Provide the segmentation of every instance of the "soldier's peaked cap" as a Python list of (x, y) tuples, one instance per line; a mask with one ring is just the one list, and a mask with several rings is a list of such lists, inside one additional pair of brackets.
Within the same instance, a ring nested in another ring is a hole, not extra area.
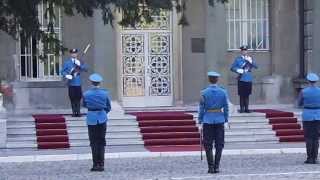
[(93, 82), (102, 82), (103, 80), (103, 79), (99, 74), (95, 73), (94, 73), (89, 76), (89, 80)]
[(241, 45), (239, 49), (242, 50), (248, 50), (248, 46), (246, 45), (242, 45), (242, 47)]
[(218, 73), (213, 71), (209, 71), (207, 74), (208, 76), (215, 77), (219, 77), (222, 76)]
[(71, 48), (69, 52), (72, 53), (78, 53), (78, 49), (74, 48), (72, 50)]
[(317, 74), (313, 73), (309, 73), (307, 76), (307, 80), (310, 81), (314, 82), (319, 81), (319, 76)]

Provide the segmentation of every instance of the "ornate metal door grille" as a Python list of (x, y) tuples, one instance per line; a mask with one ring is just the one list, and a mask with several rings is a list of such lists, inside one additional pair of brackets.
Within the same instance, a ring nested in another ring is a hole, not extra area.
[(121, 36), (121, 54), (122, 76), (122, 94), (124, 98), (139, 98), (143, 101), (148, 101), (148, 98), (159, 98), (168, 99), (169, 97), (168, 105), (171, 105), (172, 97), (172, 80), (171, 63), (172, 51), (171, 53), (172, 44), (171, 22), (170, 13), (166, 12), (161, 12), (159, 16), (153, 16), (155, 19), (154, 23), (150, 24), (139, 24), (135, 29), (128, 27), (122, 29)]

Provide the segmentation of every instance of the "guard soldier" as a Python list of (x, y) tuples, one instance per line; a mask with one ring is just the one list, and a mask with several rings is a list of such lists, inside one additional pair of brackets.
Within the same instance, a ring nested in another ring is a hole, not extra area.
[[(213, 72), (208, 72), (208, 78), (210, 85), (205, 89), (201, 93), (201, 98), (199, 108), (199, 117), (198, 115), (199, 124), (201, 124), (203, 132), (203, 144), (205, 149), (208, 166), (208, 173), (219, 173), (219, 166), (223, 148), (224, 148), (224, 144), (225, 126), (229, 127), (228, 124), (228, 97), (225, 89), (221, 88), (217, 84), (220, 74)], [(213, 141), (215, 141), (215, 159), (213, 159)]]
[(319, 78), (316, 74), (312, 73), (307, 74), (307, 79), (309, 82), (310, 86), (303, 89), (299, 95), (298, 101), (299, 105), (303, 107), (302, 119), (303, 123), (304, 135), (306, 144), (307, 160), (303, 163), (310, 164), (316, 164), (318, 155), (319, 144), (320, 122), (320, 88), (315, 85)]
[(82, 94), (80, 73), (83, 71), (87, 71), (86, 65), (79, 60), (78, 57), (78, 49), (71, 49), (70, 52), (70, 58), (68, 58), (65, 62), (63, 66), (62, 73), (63, 77), (68, 80), (68, 92), (71, 103), (72, 112), (72, 116), (75, 117), (80, 117), (81, 115), (80, 110)]
[(95, 73), (95, 74), (90, 75), (89, 79), (94, 87), (84, 93), (83, 104), (88, 110), (86, 121), (87, 122), (89, 139), (92, 152), (93, 168), (92, 166), (91, 171), (104, 171), (104, 158), (106, 142), (105, 136), (106, 134), (107, 120), (108, 122), (107, 114), (110, 112), (111, 108), (110, 102), (109, 95), (108, 91), (99, 87), (99, 86), (103, 79), (100, 75)]
[(231, 71), (237, 73), (238, 75), (238, 94), (240, 97), (240, 113), (250, 113), (249, 106), (249, 96), (251, 95), (252, 91), (252, 85), (253, 77), (252, 72), (251, 72), (253, 68), (258, 68), (252, 57), (248, 55), (248, 51), (247, 53), (248, 47), (246, 46), (242, 46), (240, 47), (241, 53), (241, 55), (237, 57), (236, 58), (233, 63), (231, 67)]

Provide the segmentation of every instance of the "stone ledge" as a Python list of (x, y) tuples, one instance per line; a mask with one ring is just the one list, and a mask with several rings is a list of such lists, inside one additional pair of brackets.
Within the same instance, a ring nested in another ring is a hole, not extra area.
[(15, 81), (17, 82), (13, 82), (12, 84), (14, 88), (65, 88), (66, 86), (66, 82), (62, 81), (41, 81), (35, 82), (29, 81), (31, 82), (25, 81)]

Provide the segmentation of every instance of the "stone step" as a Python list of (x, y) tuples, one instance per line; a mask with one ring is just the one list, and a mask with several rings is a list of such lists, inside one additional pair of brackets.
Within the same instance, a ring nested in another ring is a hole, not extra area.
[[(250, 125), (258, 125), (262, 124), (265, 125), (269, 124), (268, 121), (264, 120), (263, 121), (259, 119), (256, 119), (252, 120), (241, 120), (233, 121), (231, 120), (229, 121), (230, 125), (238, 126), (239, 125), (243, 125), (247, 126), (247, 124)], [(22, 121), (18, 122), (19, 121), (15, 121), (13, 122), (8, 122), (7, 125), (8, 128), (33, 128), (35, 127), (35, 123), (33, 122)], [(138, 122), (134, 120), (124, 120), (120, 121), (112, 120), (108, 122), (108, 127), (115, 126), (129, 126), (138, 127)], [(85, 127), (87, 126), (85, 121), (67, 121), (67, 126), (70, 127)]]
[[(8, 127), (7, 130), (7, 134), (35, 134), (36, 131), (34, 127), (27, 127), (23, 128), (19, 127)], [(107, 127), (107, 132), (138, 132), (141, 130), (137, 127), (131, 126), (109, 126), (111, 127)], [(68, 127), (68, 133), (70, 134), (74, 133), (87, 132), (87, 127)]]
[[(265, 118), (265, 114), (263, 113), (257, 113), (253, 112), (251, 113), (240, 113), (230, 114), (229, 117), (232, 118), (240, 118), (238, 119), (247, 118), (257, 118), (257, 117), (261, 118)], [(189, 113), (187, 114), (192, 114), (194, 118), (197, 118), (198, 117), (198, 113)]]
[(274, 136), (271, 136), (266, 135), (262, 136), (258, 136), (250, 137), (243, 138), (245, 137), (236, 137), (238, 138), (234, 137), (230, 138), (226, 137), (225, 140), (227, 142), (259, 142), (274, 141), (278, 141), (278, 138)]
[[(139, 134), (123, 134), (111, 133), (107, 133), (106, 136), (107, 139), (141, 139), (141, 135)], [(7, 140), (9, 141), (7, 142), (28, 141), (36, 141), (36, 136), (34, 135), (9, 135)], [(80, 139), (88, 139), (88, 134), (86, 133), (81, 133), (79, 134), (69, 134), (69, 139), (75, 139), (73, 140)]]
[(27, 127), (35, 127), (35, 122), (28, 122), (24, 121), (18, 122), (17, 121), (11, 122), (8, 121), (7, 123), (7, 127), (9, 128), (22, 127), (20, 128)]
[[(35, 121), (33, 117), (10, 117), (7, 122), (9, 123), (14, 122), (33, 122)], [(127, 118), (120, 118), (116, 119), (110, 118), (109, 117), (108, 122), (115, 121), (136, 121), (136, 118), (129, 117)], [(66, 120), (69, 121), (84, 121), (85, 123), (85, 117), (73, 117), (69, 116), (71, 117), (66, 117)]]
[[(231, 125), (231, 129), (226, 129), (226, 132), (238, 131), (242, 131), (246, 132), (249, 130), (251, 130), (272, 129), (271, 125), (269, 125), (265, 123), (256, 123), (254, 124), (247, 124)], [(10, 126), (9, 125), (7, 129), (8, 135), (13, 134), (35, 134), (36, 131), (34, 127), (27, 127), (23, 128), (14, 126), (15, 127)], [(108, 126), (107, 128), (107, 132), (113, 133), (114, 132), (140, 132), (140, 128), (139, 127), (131, 126), (122, 126), (116, 125), (114, 126)], [(76, 133), (87, 133), (87, 127), (83, 126), (84, 127), (68, 127), (68, 132), (69, 134)]]
[(225, 132), (225, 135), (228, 136), (245, 136), (262, 135), (275, 135), (275, 132), (273, 130), (265, 129), (256, 130), (254, 129), (249, 129), (251, 130), (241, 131), (234, 131), (230, 130), (229, 132), (229, 130)]
[(227, 127), (226, 131), (245, 131), (251, 129), (272, 129), (272, 126), (267, 123), (250, 123), (248, 124), (230, 124), (231, 129), (228, 129)]
[[(115, 139), (110, 139), (106, 141), (107, 145), (117, 146), (118, 145), (142, 145), (144, 144), (142, 140), (128, 139), (121, 139), (113, 140)], [(71, 146), (77, 147), (84, 146), (89, 146), (89, 140), (71, 140), (70, 142)]]
[[(140, 132), (140, 128), (137, 126), (123, 126), (116, 125), (112, 126), (108, 126), (107, 128), (107, 132)], [(68, 131), (70, 134), (78, 132), (87, 132), (87, 127), (85, 126), (81, 127), (68, 127)]]
[[(7, 144), (7, 148), (28, 148), (37, 148), (37, 143), (33, 141), (26, 141), (22, 142), (8, 142)], [(143, 141), (135, 140), (125, 140), (121, 141), (117, 140), (113, 141), (114, 140), (107, 140), (107, 146), (111, 146), (130, 145), (143, 145)], [(74, 140), (70, 142), (70, 145), (74, 147), (87, 146), (85, 147), (89, 146), (89, 141), (87, 140)]]
[[(136, 120), (136, 117), (134, 116), (130, 116), (116, 117), (112, 117), (108, 116), (108, 121), (115, 121), (130, 120)], [(79, 117), (65, 116), (64, 116), (66, 120), (71, 121), (84, 121), (86, 120), (86, 116)]]
[(265, 119), (263, 120), (258, 119), (246, 120), (235, 120), (237, 121), (230, 119), (228, 120), (229, 124), (258, 124), (260, 123), (265, 124), (269, 124), (269, 121)]
[[(275, 136), (275, 132), (271, 130), (262, 130), (258, 131), (250, 131), (230, 132), (226, 132), (226, 138), (234, 138), (235, 136), (241, 138), (268, 136)], [(108, 139), (140, 139), (142, 138), (141, 134), (136, 132), (113, 133), (107, 132), (106, 137)], [(8, 141), (19, 141), (36, 140), (36, 138), (35, 134), (22, 135), (18, 135), (16, 134), (14, 135), (8, 135)], [(88, 139), (88, 134), (85, 132), (81, 133), (73, 133), (69, 134), (69, 138), (72, 139)]]
[[(8, 122), (7, 125), (8, 128), (35, 128), (35, 123), (33, 122)], [(131, 126), (138, 127), (138, 123), (135, 121), (131, 122), (126, 120), (127, 121), (112, 121), (108, 122), (108, 127), (113, 126)], [(87, 127), (86, 122), (82, 121), (67, 121), (67, 126), (70, 127)]]
[[(243, 137), (230, 137), (226, 136), (225, 141), (228, 144), (250, 143), (278, 143), (278, 138), (274, 136), (263, 136)], [(107, 139), (107, 144), (108, 146), (127, 145), (143, 145), (143, 141), (138, 139)], [(17, 141), (8, 141), (7, 146), (7, 148), (37, 148), (37, 145), (35, 140), (31, 140), (29, 141), (25, 141), (21, 142)], [(70, 142), (71, 146), (77, 147), (84, 146), (89, 146), (89, 142), (88, 139), (84, 139), (72, 140), (71, 138)]]
[[(110, 120), (112, 121), (108, 121), (107, 126), (136, 126), (136, 127), (138, 126), (138, 122), (134, 120), (120, 120), (122, 121), (114, 120)], [(73, 127), (80, 126), (87, 126), (86, 122), (84, 121), (69, 121), (68, 119), (67, 124), (69, 126), (75, 126)]]
[(18, 148), (37, 148), (37, 146), (36, 142), (29, 141), (26, 141), (22, 142), (7, 142), (7, 148), (13, 148), (11, 149)]

